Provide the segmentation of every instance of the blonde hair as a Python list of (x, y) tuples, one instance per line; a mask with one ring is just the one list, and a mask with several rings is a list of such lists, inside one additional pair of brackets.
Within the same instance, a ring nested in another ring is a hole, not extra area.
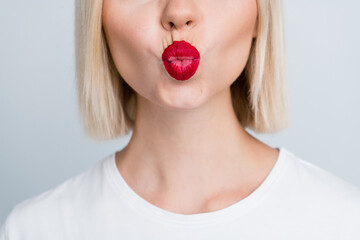
[[(75, 0), (75, 31), (76, 71), (78, 98), (79, 107), (86, 132), (93, 138), (97, 140), (109, 140), (129, 134), (134, 125), (136, 109), (136, 93), (123, 79), (118, 72), (110, 53), (102, 26), (102, 0)], [(237, 117), (242, 126), (250, 129), (258, 133), (273, 133), (284, 129), (288, 124), (288, 91), (287, 82), (284, 27), (282, 0), (258, 0), (257, 36), (253, 40), (248, 61), (244, 70), (231, 86), (232, 104)]]

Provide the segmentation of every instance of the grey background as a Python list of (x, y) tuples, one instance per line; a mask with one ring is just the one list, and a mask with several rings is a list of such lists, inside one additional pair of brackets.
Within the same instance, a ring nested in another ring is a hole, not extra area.
[[(106, 155), (122, 148), (128, 143), (129, 136), (112, 142), (98, 143), (86, 137), (79, 122), (75, 88), (74, 71), (73, 0), (52, 1), (40, 0), (13, 0), (0, 3), (0, 112), (1, 116), (0, 133), (0, 223), (4, 221), (6, 216), (17, 203), (41, 193), (86, 169)], [(284, 131), (271, 135), (254, 135), (273, 147), (283, 146), (302, 158), (331, 172), (360, 187), (360, 111), (358, 106), (360, 101), (360, 78), (358, 73), (360, 65), (360, 16), (358, 12), (360, 5), (359, 1), (314, 1), (285, 1), (285, 7), (289, 82), (291, 101), (290, 105), (291, 125)]]

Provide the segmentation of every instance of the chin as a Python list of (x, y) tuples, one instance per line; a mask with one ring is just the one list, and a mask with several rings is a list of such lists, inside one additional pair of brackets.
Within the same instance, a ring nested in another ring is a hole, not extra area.
[(175, 110), (189, 110), (199, 108), (204, 102), (204, 97), (202, 93), (202, 91), (180, 91), (182, 90), (175, 92), (162, 92), (159, 100), (161, 105), (166, 108), (168, 109)]

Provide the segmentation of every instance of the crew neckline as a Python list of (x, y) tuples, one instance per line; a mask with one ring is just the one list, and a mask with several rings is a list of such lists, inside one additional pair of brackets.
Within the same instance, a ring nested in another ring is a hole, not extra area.
[(197, 226), (220, 222), (232, 219), (235, 217), (238, 218), (244, 215), (257, 205), (261, 199), (263, 199), (269, 191), (280, 174), (286, 159), (285, 155), (287, 151), (283, 146), (278, 147), (279, 153), (277, 160), (269, 173), (258, 188), (257, 188), (248, 196), (224, 208), (209, 212), (190, 214), (183, 214), (169, 211), (161, 208), (149, 202), (136, 193), (127, 183), (122, 176), (116, 165), (116, 152), (113, 153), (104, 160), (106, 175), (109, 177), (110, 181), (119, 197), (124, 200), (139, 213), (153, 219), (155, 218), (161, 221), (178, 225)]

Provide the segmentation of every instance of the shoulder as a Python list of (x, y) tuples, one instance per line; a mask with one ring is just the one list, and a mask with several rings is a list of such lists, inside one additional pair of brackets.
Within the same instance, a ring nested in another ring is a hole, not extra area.
[[(43, 232), (59, 231), (53, 227), (58, 223), (61, 225), (70, 220), (75, 216), (77, 211), (82, 211), (85, 199), (87, 204), (92, 204), (96, 201), (96, 197), (103, 182), (103, 169), (105, 161), (111, 156), (108, 156), (84, 171), (48, 190), (38, 195), (24, 200), (13, 207), (5, 222), (2, 227), (0, 235), (0, 240), (3, 240), (5, 235), (14, 236), (14, 239), (22, 239), (21, 236), (25, 235), (29, 236), (41, 227), (42, 234)], [(30, 236), (28, 239), (32, 239)]]
[(300, 185), (305, 186), (318, 191), (325, 193), (333, 194), (341, 196), (345, 196), (351, 199), (360, 200), (360, 188), (352, 183), (347, 181), (341, 177), (307, 160), (302, 158), (287, 150), (285, 150), (289, 165), (296, 174), (297, 179)]
[(325, 169), (302, 158), (287, 150), (285, 150), (289, 174), (288, 179), (290, 179), (288, 184), (294, 187), (293, 191), (298, 192), (297, 196), (304, 202), (308, 204), (308, 207), (315, 211), (318, 209), (323, 211), (332, 212), (340, 218), (348, 222), (348, 226), (356, 223), (360, 233), (360, 188), (357, 186), (345, 180), (341, 177)]

